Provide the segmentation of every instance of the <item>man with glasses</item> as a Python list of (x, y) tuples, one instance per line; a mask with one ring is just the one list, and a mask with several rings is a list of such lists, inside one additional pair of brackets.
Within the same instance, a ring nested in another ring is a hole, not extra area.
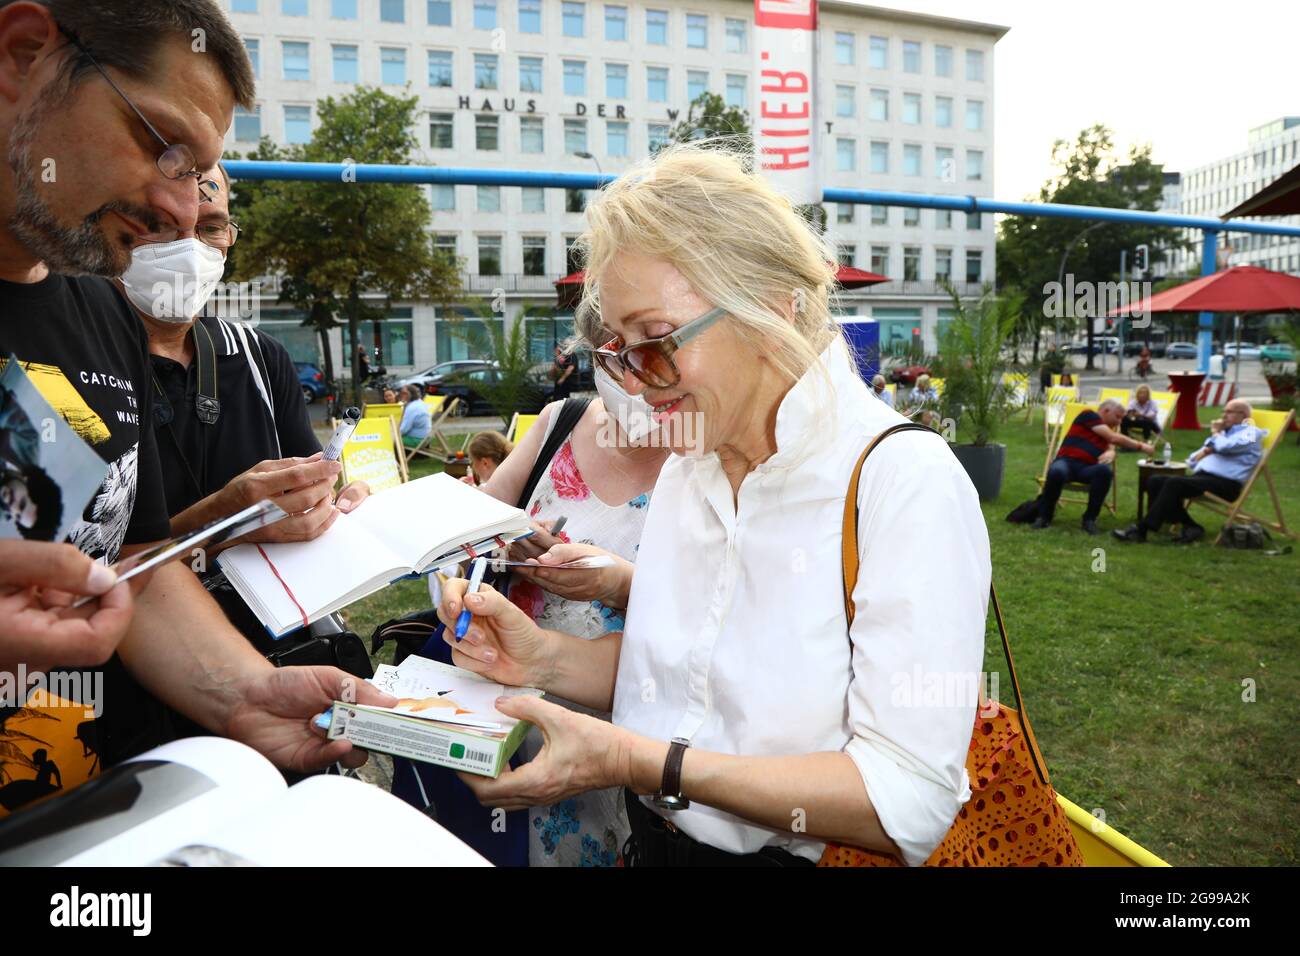
[[(100, 687), (127, 672), (153, 694), (210, 730), (244, 741), (283, 766), (303, 770), (361, 758), (327, 742), (309, 729), (309, 718), (352, 685), (351, 677), (331, 668), (273, 668), (234, 630), (185, 563), (161, 567), (149, 581), (134, 580), (135, 600), (105, 566), (169, 536), (170, 527), (152, 422), (152, 377), (143, 327), (107, 278), (124, 274), (141, 239), (194, 231), (201, 205), (210, 205), (215, 183), (200, 173), (215, 166), (236, 104), (253, 105), (253, 75), (243, 44), (215, 0), (0, 0), (0, 361), (18, 359), (49, 402), (108, 464), (108, 475), (66, 543), (0, 541), (0, 670), (107, 665), (66, 686)], [(87, 701), (26, 702), (59, 723), (42, 722), (41, 739), (64, 741), (53, 755), (69, 788), (134, 747), (115, 720), (112, 694), (104, 694), (102, 716), (82, 729)], [(12, 718), (0, 734), (0, 744), (31, 757), (32, 735), (23, 736)], [(101, 599), (73, 612), (72, 595), (99, 594)]]
[(1235, 398), (1224, 407), (1223, 417), (1211, 424), (1211, 433), (1198, 451), (1187, 457), (1192, 473), (1186, 476), (1154, 476), (1147, 485), (1151, 506), (1141, 522), (1112, 532), (1118, 539), (1133, 542), (1145, 542), (1149, 532), (1158, 531), (1165, 522), (1183, 525), (1177, 543), (1191, 543), (1205, 537), (1205, 529), (1193, 520), (1186, 509), (1186, 501), (1209, 492), (1229, 502), (1237, 499), (1246, 480), (1259, 462), (1263, 452), (1262, 440), (1267, 432), (1247, 421), (1253, 411), (1248, 402)]

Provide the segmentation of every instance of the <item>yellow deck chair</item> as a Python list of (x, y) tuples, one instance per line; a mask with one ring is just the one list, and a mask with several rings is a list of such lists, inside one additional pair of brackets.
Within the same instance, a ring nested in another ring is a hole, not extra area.
[(373, 493), (403, 484), (409, 478), (396, 419), (387, 415), (361, 418), (343, 449), (341, 456), (344, 483), (356, 480), (365, 480)]
[(362, 418), (392, 417), (400, 426), (404, 406), (400, 403), (372, 403), (363, 405)]
[[(1188, 501), (1188, 506), (1198, 505), (1226, 517), (1225, 526), (1239, 519), (1260, 524), (1294, 539), (1297, 535), (1287, 528), (1280, 502), (1267, 466), (1271, 453), (1288, 430), (1295, 416), (1295, 410), (1284, 411), (1254, 410), (1250, 419), (1256, 426), (1268, 431), (1262, 440), (1263, 452), (1259, 462), (1243, 484), (1242, 491), (1235, 501), (1229, 502), (1208, 492)], [(1268, 489), (1276, 517), (1276, 522), (1246, 511), (1244, 506), (1256, 482), (1262, 474)], [(1221, 528), (1216, 544), (1222, 538), (1223, 532)]]
[(1077, 402), (1079, 398), (1078, 388), (1074, 386), (1067, 386), (1053, 385), (1048, 390), (1045, 404), (1044, 427), (1044, 440), (1050, 443), (1053, 431), (1061, 422), (1064, 412), (1064, 405), (1069, 402)]
[(535, 424), (540, 416), (536, 414), (521, 414), (516, 412), (512, 417), (507, 429), (506, 438), (513, 445), (517, 445), (520, 441)]
[[(1054, 459), (1064, 438), (1075, 418), (1084, 410), (1096, 411), (1096, 404), (1089, 404), (1074, 402), (1067, 402), (1061, 406), (1062, 414), (1062, 421), (1054, 430), (1041, 473), (1036, 479), (1041, 492), (1044, 485), (1048, 470)], [(1112, 515), (1117, 515), (1117, 475), (1115, 471), (1115, 462), (1111, 461), (1112, 477), (1109, 495), (1105, 505)], [(1087, 497), (1068, 497), (1064, 489), (1087, 487), (1079, 482), (1067, 482), (1057, 503), (1076, 503), (1087, 504)]]
[(1169, 867), (1168, 863), (1061, 795), (1057, 794), (1057, 802), (1065, 812), (1086, 866), (1093, 867)]
[(930, 380), (931, 385), (937, 395), (941, 400), (944, 392), (945, 379), (932, 376)]
[(1032, 402), (1029, 378), (1027, 373), (1004, 372), (1001, 376), (1001, 383), (1009, 395), (1010, 404), (1017, 407), (1023, 407), (1026, 412), (1026, 423), (1032, 413)]
[(1127, 408), (1128, 403), (1132, 396), (1130, 390), (1126, 388), (1102, 387), (1099, 391), (1096, 401), (1098, 405), (1103, 401), (1110, 399), (1118, 401)]
[(1157, 422), (1163, 435), (1166, 431), (1176, 407), (1178, 393), (1172, 392), (1159, 392), (1151, 390), (1151, 400), (1156, 404), (1158, 409)]
[(459, 397), (452, 397), (448, 402), (446, 395), (426, 396), (423, 401), (430, 408), (431, 418), (431, 427), (427, 436), (414, 446), (403, 445), (407, 465), (418, 455), (435, 459), (450, 458), (454, 453), (442, 431), (451, 417), (456, 414), (460, 401)]

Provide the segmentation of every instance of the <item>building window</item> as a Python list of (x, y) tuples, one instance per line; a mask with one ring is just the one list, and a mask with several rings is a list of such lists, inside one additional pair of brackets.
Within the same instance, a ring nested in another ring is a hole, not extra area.
[(973, 82), (984, 82), (984, 51), (967, 49), (965, 53), (966, 71), (966, 80)]
[(935, 177), (941, 181), (949, 183), (956, 182), (954, 150), (948, 147), (935, 147)]
[(405, 85), (407, 81), (406, 62), (406, 50), (399, 48), (381, 48), (381, 82), (385, 85)]
[(669, 127), (667, 124), (655, 123), (647, 123), (647, 141), (649, 152), (653, 153), (667, 144), (669, 136)]
[(984, 153), (979, 150), (966, 150), (966, 179), (972, 181), (979, 181), (983, 179)]
[(870, 271), (882, 276), (889, 277), (889, 247), (881, 245), (873, 245), (871, 248), (871, 260)]
[(545, 274), (546, 257), (546, 238), (542, 236), (523, 236), (522, 241), (522, 253), (523, 271), (525, 275), (534, 276), (540, 276)]
[(473, 25), (475, 29), (486, 30), (494, 30), (497, 26), (497, 0), (473, 0)]
[(584, 213), (586, 205), (586, 191), (575, 189), (565, 189), (566, 205), (566, 212), (571, 213)]
[(453, 211), (455, 207), (455, 186), (451, 184), (433, 184), (431, 188), (432, 192), (432, 208), (436, 211)]
[(432, 26), (451, 26), (451, 0), (427, 0), (427, 16), (428, 24)]
[(334, 83), (358, 83), (358, 47), (350, 45), (336, 45), (332, 47), (333, 77)]
[(921, 146), (917, 144), (903, 144), (903, 175), (913, 177), (920, 177), (922, 164)]
[(965, 282), (973, 284), (979, 284), (982, 280), (982, 251), (978, 250), (967, 250), (965, 255), (966, 273), (966, 277)]
[(251, 111), (247, 111), (242, 107), (236, 106), (234, 117), (234, 131), (236, 141), (256, 143), (261, 139), (260, 106), (256, 107)]
[(888, 225), (888, 215), (889, 207), (881, 205), (871, 205), (871, 224), (874, 226), (884, 226)]
[(586, 119), (577, 119), (565, 118), (564, 123), (564, 146), (566, 154), (572, 154), (582, 152), (588, 152), (587, 123)]
[(542, 30), (542, 19), (541, 0), (519, 0), (518, 9), (518, 23), (520, 32), (527, 34), (540, 34)]
[(628, 96), (627, 88), (628, 68), (626, 64), (607, 63), (605, 67), (606, 79), (606, 97), (613, 99), (624, 99)]
[(747, 102), (748, 76), (741, 74), (726, 74), (726, 92), (725, 101), (727, 106), (742, 109), (746, 108)]
[(448, 113), (431, 113), (429, 118), (430, 124), (430, 149), (454, 149), (454, 114)]
[(869, 42), (869, 66), (873, 69), (888, 69), (888, 56), (889, 42), (887, 37), (871, 36)]
[(966, 129), (972, 131), (979, 131), (983, 129), (984, 125), (984, 102), (976, 100), (967, 100), (966, 105)]
[(478, 212), (501, 212), (501, 194), (499, 186), (483, 185), (478, 185), (476, 189), (477, 193), (477, 200), (476, 207)]
[(539, 57), (519, 57), (519, 88), (521, 92), (541, 93), (543, 89), (543, 60)]
[(935, 249), (935, 279), (939, 281), (951, 281), (952, 277), (952, 253), (950, 249)]
[(667, 67), (647, 67), (647, 99), (651, 102), (668, 102), (668, 84), (669, 72)]
[(915, 281), (919, 280), (921, 251), (920, 247), (910, 246), (905, 246), (903, 250), (903, 281)]
[(836, 164), (837, 171), (850, 172), (855, 170), (855, 141), (850, 138), (836, 138)]
[(686, 14), (686, 24), (687, 48), (706, 49), (708, 45), (708, 16), (699, 14)]
[(545, 213), (545, 198), (546, 190), (542, 187), (522, 187), (521, 194), (522, 212), (527, 214), (540, 213)]
[(294, 42), (282, 41), (283, 79), (305, 81), (310, 79), (309, 58), (309, 44), (305, 42)]
[(308, 144), (311, 139), (311, 111), (309, 106), (284, 106), (285, 139), (288, 144)]
[(747, 21), (741, 19), (725, 18), (725, 39), (726, 53), (747, 53)]
[(435, 253), (440, 254), (445, 260), (454, 264), (457, 257), (457, 235), (453, 233), (451, 234), (437, 234), (434, 236), (433, 245)]
[(623, 121), (607, 121), (607, 155), (615, 157), (625, 157), (629, 155), (628, 129), (628, 123)]
[(540, 117), (520, 117), (521, 152), (531, 154), (540, 154), (544, 152), (544, 120)]
[(480, 151), (496, 151), (500, 149), (499, 136), (499, 117), (495, 115), (479, 114), (475, 117), (476, 141), (476, 149)]
[(478, 274), (483, 275), (497, 276), (502, 274), (501, 263), (501, 236), (478, 236)]
[(904, 40), (903, 45), (903, 73), (921, 74), (921, 42)]
[(841, 224), (850, 224), (854, 222), (855, 214), (855, 206), (850, 203), (838, 203), (836, 211), (837, 213), (837, 222)]
[(585, 3), (566, 0), (562, 5), (562, 31), (564, 36), (568, 37), (581, 38), (585, 36)]
[(497, 82), (498, 58), (496, 54), (481, 54), (475, 53), (474, 61), (475, 89), (494, 90), (498, 89)]
[(281, 0), (281, 15), (288, 17), (306, 17), (308, 14), (308, 4), (307, 0)]
[(980, 231), (982, 224), (982, 213), (978, 212), (969, 212), (965, 213), (967, 231)]
[(854, 268), (856, 259), (856, 245), (851, 243), (843, 243), (838, 246), (837, 254), (838, 266)]
[(940, 209), (935, 211), (935, 226), (937, 230), (948, 230), (952, 228), (952, 210)]
[(849, 32), (835, 32), (835, 63), (839, 65), (853, 65), (855, 60), (855, 41), (854, 34)]
[(257, 0), (233, 0), (232, 7), (232, 12), (241, 13), (257, 13), (258, 9)]
[(936, 45), (934, 48), (934, 71), (937, 77), (952, 77), (953, 53), (952, 47), (943, 45)]
[(397, 23), (405, 23), (405, 0), (381, 0), (380, 7), (380, 22)]
[(260, 80), (260, 41), (257, 39), (246, 39), (243, 40), (252, 68), (254, 77)]
[(855, 86), (837, 85), (835, 89), (835, 116), (850, 118), (855, 117)]
[(869, 103), (869, 118), (873, 121), (889, 121), (889, 91), (885, 89), (874, 88), (870, 90)]
[(889, 173), (889, 143), (885, 141), (871, 141), (871, 173), (884, 174)]
[(605, 40), (610, 41), (627, 41), (627, 8), (622, 6), (605, 5)]
[(331, 16), (336, 19), (353, 20), (357, 19), (357, 0), (331, 0)]
[(937, 96), (935, 100), (935, 116), (934, 118), (935, 126), (939, 128), (951, 128), (952, 124), (953, 102), (951, 97)]
[(428, 51), (428, 82), (431, 87), (445, 87), (449, 89), (452, 85), (453, 73), (452, 52), (446, 51)]
[(915, 228), (920, 226), (920, 209), (912, 207), (904, 207), (903, 223), (904, 227), (910, 227)]
[(585, 61), (563, 60), (563, 74), (564, 78), (563, 87), (564, 94), (568, 96), (586, 96), (585, 80), (586, 72), (586, 65)]
[(667, 45), (668, 25), (668, 11), (648, 9), (646, 13), (646, 43), (653, 45)]
[(691, 104), (708, 90), (708, 71), (687, 70), (687, 100)]
[(921, 98), (920, 94), (912, 93), (903, 93), (902, 122), (909, 125), (919, 125), (921, 122)]

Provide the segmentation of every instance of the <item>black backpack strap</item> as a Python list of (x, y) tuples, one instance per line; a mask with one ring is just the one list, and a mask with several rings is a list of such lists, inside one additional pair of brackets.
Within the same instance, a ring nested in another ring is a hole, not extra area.
[(591, 401), (591, 397), (573, 397), (567, 399), (557, 413), (556, 421), (540, 451), (517, 504), (519, 508), (526, 509), (537, 486), (561, 446), (568, 438), (587, 409)]

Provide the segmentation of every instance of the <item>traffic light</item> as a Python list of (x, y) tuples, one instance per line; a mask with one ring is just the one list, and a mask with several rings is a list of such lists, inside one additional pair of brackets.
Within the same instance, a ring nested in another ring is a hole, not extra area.
[(1149, 246), (1146, 244), (1140, 244), (1135, 249), (1133, 269), (1135, 274), (1145, 273), (1149, 267)]

